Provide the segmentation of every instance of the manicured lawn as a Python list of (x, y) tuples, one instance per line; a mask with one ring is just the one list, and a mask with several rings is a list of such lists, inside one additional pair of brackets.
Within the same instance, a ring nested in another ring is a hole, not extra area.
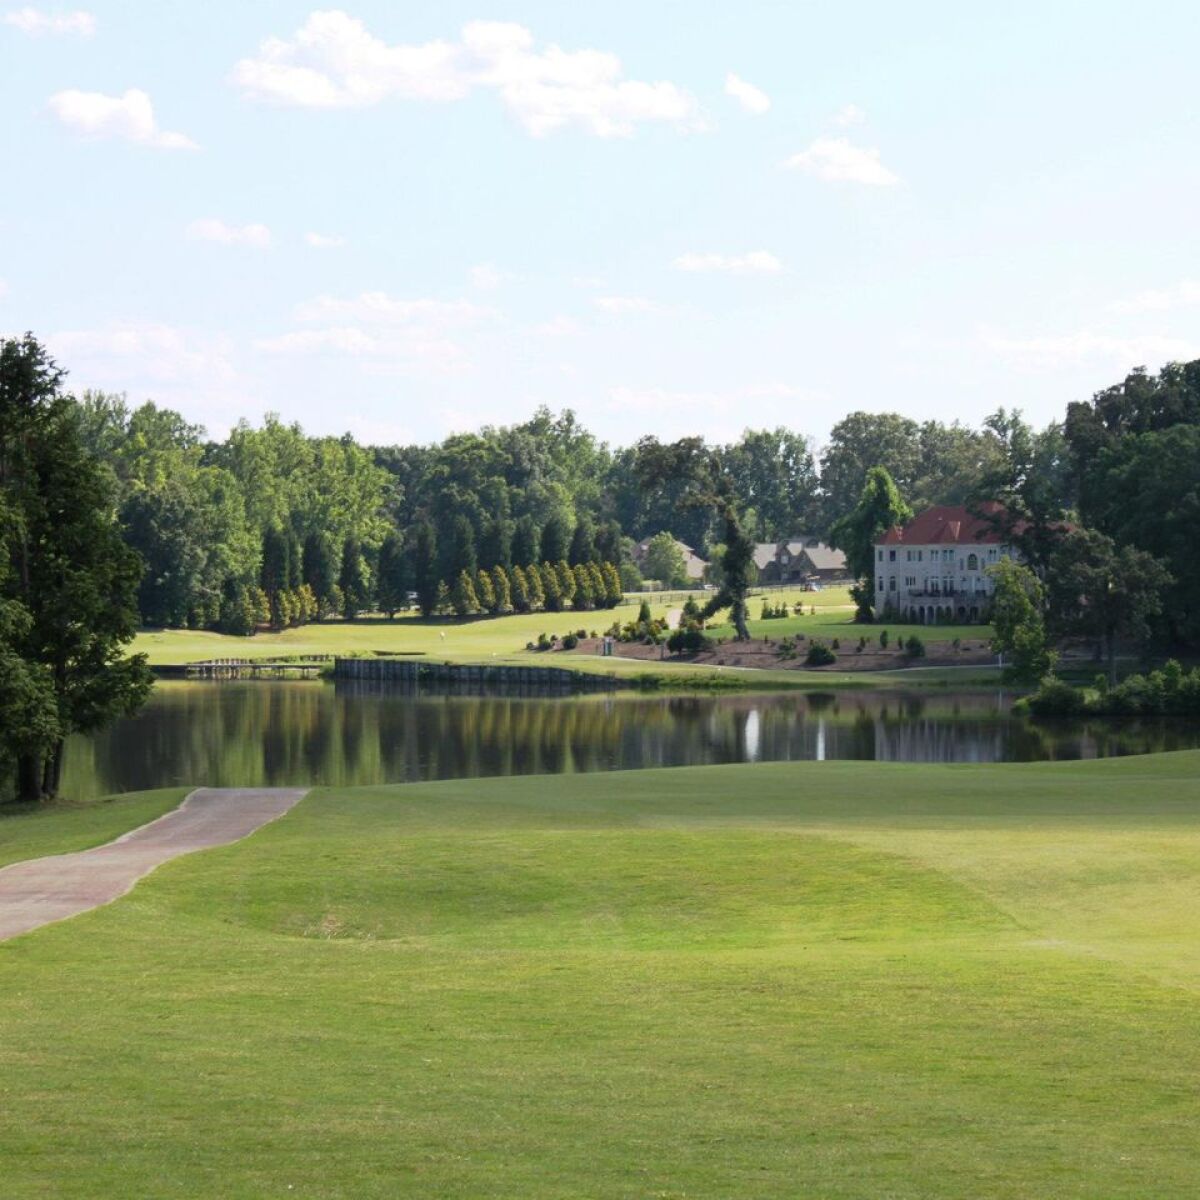
[(47, 805), (29, 806), (10, 804), (0, 805), (0, 867), (22, 859), (66, 853), (103, 844), (140, 825), (149, 822), (178, 805), (189, 789), (166, 788), (81, 802), (63, 802)]
[[(409, 653), (430, 655), (441, 661), (504, 661), (518, 654), (527, 662), (526, 643), (535, 642), (540, 634), (561, 635), (580, 629), (601, 631), (617, 620), (625, 622), (636, 618), (638, 607), (627, 605), (611, 610), (510, 615), (501, 617), (427, 621), (412, 613), (399, 613), (394, 621), (369, 617), (358, 621), (311, 624), (279, 633), (260, 633), (248, 638), (227, 636), (212, 632), (179, 630), (143, 631), (134, 642), (133, 651), (147, 653), (152, 664), (177, 664), (217, 657), (269, 658), (274, 656), (335, 655), (349, 656), (379, 653)], [(664, 614), (666, 605), (651, 606), (656, 616)]]
[(471, 781), (319, 793), (245, 843), (170, 863), (113, 906), (0, 946), (3, 1195), (7, 1197), (263, 1197), (1190, 1197), (1196, 1194), (1200, 1056), (1200, 753), (1081, 763), (999, 767), (815, 763)]

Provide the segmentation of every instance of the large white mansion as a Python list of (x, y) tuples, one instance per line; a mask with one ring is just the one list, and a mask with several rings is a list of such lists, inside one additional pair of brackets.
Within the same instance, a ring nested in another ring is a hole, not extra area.
[(875, 613), (922, 624), (949, 621), (960, 623), (986, 620), (995, 583), (985, 569), (1003, 557), (1016, 557), (1016, 550), (1002, 542), (1001, 535), (986, 517), (1002, 511), (997, 503), (981, 505), (984, 516), (974, 515), (964, 506), (935, 506), (922, 512), (906, 525), (891, 527), (875, 545)]

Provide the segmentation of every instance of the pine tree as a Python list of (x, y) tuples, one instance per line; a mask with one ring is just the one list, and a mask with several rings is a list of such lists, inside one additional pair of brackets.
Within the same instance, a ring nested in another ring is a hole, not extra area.
[(479, 607), (483, 612), (494, 613), (496, 601), (490, 573), (481, 567), (477, 573), (476, 592)]
[(388, 534), (380, 548), (377, 577), (378, 606), (390, 619), (394, 619), (396, 611), (408, 606), (409, 579), (408, 574), (408, 556), (400, 535), (394, 531)]
[(438, 582), (432, 611), (436, 614), (443, 615), (451, 611), (452, 607), (451, 592), (444, 580)]
[(606, 589), (604, 579), (600, 565), (593, 561), (586, 565), (589, 578), (592, 603), (593, 607), (600, 608), (605, 607)]
[(564, 609), (573, 603), (576, 590), (576, 583), (574, 575), (568, 563), (564, 560), (560, 560), (554, 569), (557, 575), (561, 604)]
[(328, 611), (333, 589), (336, 583), (336, 573), (333, 549), (327, 536), (314, 530), (305, 537), (302, 553), (302, 568), (303, 582), (310, 587), (318, 602), (318, 612)]
[(522, 564), (536, 563), (541, 556), (541, 540), (540, 531), (532, 515), (526, 514), (517, 521), (513, 533), (511, 551), (512, 562)]
[(623, 597), (623, 591), (619, 573), (615, 565), (611, 562), (606, 562), (602, 569), (605, 586), (605, 602), (607, 608), (614, 608), (621, 604)]
[(559, 576), (555, 567), (551, 563), (547, 562), (542, 565), (539, 574), (544, 596), (544, 606), (546, 610), (555, 612), (562, 611), (564, 604)]
[(343, 614), (348, 621), (353, 621), (367, 605), (369, 601), (368, 583), (359, 543), (352, 535), (344, 543), (339, 582), (343, 597)]
[(498, 614), (509, 613), (513, 611), (513, 598), (508, 574), (502, 565), (497, 564), (491, 571), (494, 602), (493, 611)]
[(412, 565), (413, 582), (422, 615), (427, 618), (437, 610), (440, 579), (437, 566), (438, 559), (436, 533), (432, 524), (422, 520), (416, 527), (413, 544)]
[(479, 607), (479, 602), (472, 577), (463, 569), (458, 575), (449, 597), (449, 601), (456, 615), (460, 617), (470, 615), (478, 611)]
[(511, 597), (513, 606), (516, 611), (522, 613), (530, 612), (531, 606), (530, 592), (527, 575), (521, 566), (517, 565), (513, 567), (511, 574)]
[(489, 569), (498, 565), (506, 570), (511, 567), (512, 560), (513, 523), (505, 517), (496, 517), (486, 523), (480, 543), (479, 552), (479, 559), (482, 566)]
[(546, 609), (548, 605), (542, 573), (539, 567), (535, 563), (531, 563), (526, 569), (530, 607), (531, 611)]
[(572, 567), (591, 562), (595, 558), (594, 528), (590, 519), (586, 517), (581, 517), (576, 524), (571, 540), (568, 558)]
[(572, 530), (565, 517), (560, 513), (556, 513), (548, 520), (541, 533), (541, 554), (547, 562), (554, 562), (566, 559), (569, 554)]
[(593, 607), (594, 597), (591, 577), (586, 564), (582, 563), (571, 569), (575, 585), (573, 600), (574, 607), (579, 610), (589, 610)]
[(446, 553), (442, 568), (443, 578), (454, 579), (460, 571), (465, 571), (474, 578), (478, 568), (478, 563), (474, 528), (466, 515), (460, 514), (452, 521), (450, 538), (446, 546)]

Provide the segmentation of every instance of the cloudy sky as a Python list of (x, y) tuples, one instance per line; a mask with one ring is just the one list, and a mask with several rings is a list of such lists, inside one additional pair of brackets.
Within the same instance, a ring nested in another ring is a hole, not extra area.
[(220, 436), (236, 418), (275, 410), (311, 429), (380, 441), (426, 440), (483, 423), (520, 420), (539, 404), (572, 407), (607, 440), (624, 443), (640, 434), (734, 436), (743, 426), (785, 424), (820, 439), (843, 413), (858, 408), (974, 422), (1000, 404), (1020, 406), (1041, 423), (1133, 367), (1200, 355), (1200, 112), (1193, 79), (1200, 6), (1190, 2), (805, 3), (800, 0), (609, 0), (599, 3), (361, 1), (342, 11), (274, 0), (7, 6), (0, 0), (0, 332), (37, 331), (71, 371), (71, 382), (176, 406)]

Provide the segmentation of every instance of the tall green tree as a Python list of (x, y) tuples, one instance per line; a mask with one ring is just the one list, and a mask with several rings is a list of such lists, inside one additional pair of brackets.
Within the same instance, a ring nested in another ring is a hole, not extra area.
[(572, 530), (568, 522), (561, 512), (555, 512), (547, 522), (541, 531), (541, 552), (545, 561), (555, 563), (568, 559)]
[(440, 581), (438, 549), (435, 529), (429, 521), (423, 520), (417, 524), (413, 535), (412, 568), (413, 582), (422, 616), (427, 618), (433, 615), (436, 609)]
[(1044, 614), (1045, 590), (1037, 575), (1029, 568), (1005, 556), (986, 570), (995, 582), (989, 617), (993, 630), (991, 645), (995, 653), (1008, 655), (1010, 660), (1005, 673), (1015, 682), (1036, 684), (1054, 669), (1055, 656), (1049, 648)]
[(596, 558), (595, 531), (594, 525), (590, 518), (584, 516), (579, 519), (575, 526), (570, 544), (568, 558), (570, 565), (574, 567), (583, 564), (592, 562)]
[(1156, 557), (1130, 546), (1118, 547), (1111, 538), (1096, 530), (1074, 529), (1062, 538), (1047, 569), (1050, 622), (1057, 632), (1094, 638), (1104, 651), (1110, 683), (1116, 683), (1116, 649), (1119, 638), (1143, 640), (1149, 636), (1151, 620), (1162, 611), (1163, 597), (1172, 580), (1169, 571)]
[[(122, 540), (116, 518), (116, 494), (112, 477), (86, 449), (79, 409), (61, 390), (62, 372), (32, 335), (0, 342), (0, 490), (8, 531), (4, 539), (8, 562), (0, 586), (0, 599), (7, 607), (6, 655), (22, 661), (21, 677), (33, 687), (30, 712), (43, 735), (16, 748), (17, 791), (21, 799), (34, 801), (58, 794), (64, 739), (72, 732), (92, 732), (118, 716), (136, 711), (146, 701), (152, 681), (143, 656), (124, 653), (137, 628), (136, 596), (142, 570), (138, 557)], [(36, 695), (49, 681), (57, 717), (52, 726), (38, 719), (46, 697)]]
[(397, 531), (388, 534), (380, 548), (377, 575), (377, 596), (379, 607), (392, 620), (399, 609), (407, 608), (410, 583), (408, 568), (408, 557), (403, 539)]
[(854, 511), (868, 482), (870, 471), (881, 466), (902, 491), (909, 491), (921, 467), (921, 448), (920, 427), (916, 422), (894, 413), (875, 414), (859, 411), (850, 414), (834, 425), (829, 442), (822, 457), (821, 483), (827, 528), (840, 522)]
[(329, 610), (337, 581), (337, 564), (333, 546), (328, 535), (313, 529), (305, 538), (302, 550), (302, 571), (303, 581), (312, 591), (318, 603), (319, 611), (326, 614)]
[(339, 577), (339, 585), (343, 598), (343, 614), (347, 621), (353, 621), (368, 606), (370, 598), (368, 578), (360, 544), (356, 538), (350, 537), (344, 542)]
[(494, 517), (485, 523), (479, 547), (479, 563), (487, 569), (499, 566), (507, 570), (512, 564), (513, 523), (507, 517)]
[(539, 527), (531, 514), (526, 514), (517, 520), (514, 527), (511, 551), (512, 561), (523, 566), (538, 562), (541, 558), (541, 537)]
[(912, 513), (887, 469), (878, 465), (868, 471), (857, 505), (833, 525), (830, 532), (830, 543), (845, 552), (848, 569), (856, 582), (850, 591), (856, 604), (856, 621), (872, 621), (876, 590), (875, 585), (876, 542), (892, 526), (903, 524), (912, 518)]
[(677, 540), (671, 533), (664, 531), (654, 535), (647, 545), (642, 562), (642, 571), (647, 578), (660, 581), (663, 587), (670, 589), (687, 587), (688, 579), (684, 555)]

